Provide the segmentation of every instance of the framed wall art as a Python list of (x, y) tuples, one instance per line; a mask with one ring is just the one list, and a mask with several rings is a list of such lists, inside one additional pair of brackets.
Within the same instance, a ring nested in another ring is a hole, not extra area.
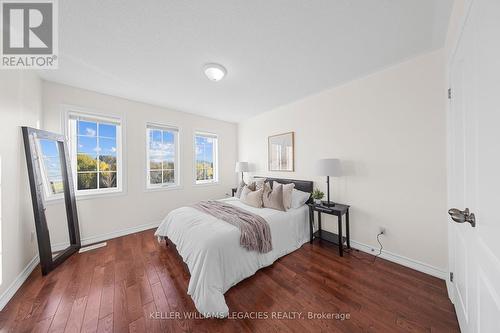
[(291, 172), (294, 171), (294, 132), (285, 133), (271, 136), (268, 137), (268, 167), (269, 171), (287, 171)]

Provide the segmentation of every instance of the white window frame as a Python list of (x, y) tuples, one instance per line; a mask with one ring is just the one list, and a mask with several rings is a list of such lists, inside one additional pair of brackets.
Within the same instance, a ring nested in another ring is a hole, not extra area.
[[(76, 196), (81, 199), (86, 198), (91, 198), (103, 196), (121, 195), (125, 193), (125, 160), (123, 150), (125, 143), (124, 136), (125, 119), (120, 116), (100, 113), (80, 107), (70, 106), (63, 106), (64, 110), (63, 115), (63, 124), (64, 132), (68, 142), (70, 162), (71, 160), (72, 175)], [(70, 121), (76, 118), (82, 118), (91, 121), (117, 124), (116, 137), (117, 171), (116, 169), (117, 184), (117, 188), (109, 188), (86, 190), (78, 190), (77, 167), (77, 130), (75, 126), (71, 126)]]
[[(151, 122), (147, 122), (145, 127), (146, 131), (146, 143), (145, 147), (146, 151), (145, 177), (146, 191), (165, 190), (176, 189), (180, 189), (181, 187), (180, 152), (180, 128), (176, 126)], [(150, 184), (150, 142), (149, 129), (154, 129), (164, 131), (170, 131), (175, 133), (174, 138), (175, 151), (174, 160), (174, 173), (175, 183), (157, 184)]]
[[(204, 131), (195, 131), (193, 137), (193, 159), (194, 181), (194, 185), (214, 185), (219, 183), (219, 139), (218, 134)], [(216, 140), (216, 144), (214, 146), (214, 156), (213, 160), (214, 166), (214, 178), (210, 180), (197, 180), (196, 157), (196, 136), (201, 136), (214, 138)]]

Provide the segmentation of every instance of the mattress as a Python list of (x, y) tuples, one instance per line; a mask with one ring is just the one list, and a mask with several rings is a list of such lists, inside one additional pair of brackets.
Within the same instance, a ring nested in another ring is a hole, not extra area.
[(264, 254), (242, 248), (239, 243), (240, 235), (239, 229), (232, 225), (191, 207), (181, 207), (170, 212), (162, 222), (155, 233), (156, 236), (167, 237), (175, 244), (178, 252), (187, 266), (191, 275), (187, 292), (191, 297), (198, 311), (206, 317), (227, 317), (229, 310), (224, 298), (224, 293), (230, 288), (242, 280), (251, 276), (261, 268), (270, 265), (279, 258), (300, 248), (309, 238), (308, 209), (307, 205), (284, 212), (266, 208), (256, 208), (246, 205), (236, 198), (227, 198), (222, 201), (261, 216), (269, 223), (272, 239), (273, 250)]

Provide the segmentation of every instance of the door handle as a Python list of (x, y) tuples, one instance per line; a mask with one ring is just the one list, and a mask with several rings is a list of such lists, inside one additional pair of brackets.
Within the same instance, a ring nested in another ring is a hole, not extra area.
[(448, 212), (451, 217), (452, 220), (458, 223), (462, 223), (466, 222), (470, 223), (472, 227), (475, 227), (476, 225), (475, 217), (474, 213), (470, 213), (468, 208), (467, 207), (464, 211), (454, 208), (448, 210)]

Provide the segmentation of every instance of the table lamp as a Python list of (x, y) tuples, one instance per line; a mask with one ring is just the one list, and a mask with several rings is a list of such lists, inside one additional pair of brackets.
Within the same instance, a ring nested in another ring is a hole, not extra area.
[(248, 172), (249, 171), (249, 167), (248, 162), (236, 162), (235, 171), (236, 172), (241, 172), (241, 179), (243, 182), (243, 176), (244, 172)]
[(341, 176), (342, 172), (341, 173), (341, 168), (340, 159), (331, 158), (329, 159), (321, 159), (317, 161), (316, 168), (317, 174), (323, 176), (327, 176), (327, 201), (322, 204), (330, 207), (335, 205), (335, 203), (330, 201), (330, 176), (337, 177)]

